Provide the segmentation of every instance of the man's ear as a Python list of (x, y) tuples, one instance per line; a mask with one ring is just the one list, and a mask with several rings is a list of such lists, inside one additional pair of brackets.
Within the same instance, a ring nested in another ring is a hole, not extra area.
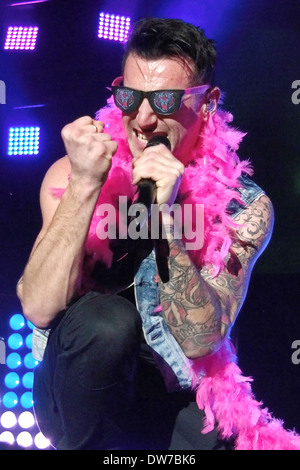
[(123, 76), (118, 76), (120, 77), (115, 78), (112, 83), (112, 86), (118, 86), (122, 84), (123, 80)]
[(213, 88), (207, 92), (206, 99), (205, 103), (202, 106), (203, 119), (206, 121), (211, 113), (212, 116), (215, 113), (220, 96), (220, 89), (217, 87), (215, 87)]

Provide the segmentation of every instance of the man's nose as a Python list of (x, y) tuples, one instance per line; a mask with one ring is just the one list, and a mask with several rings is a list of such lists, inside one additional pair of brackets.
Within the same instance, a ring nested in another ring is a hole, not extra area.
[(143, 128), (152, 126), (157, 123), (158, 118), (156, 113), (153, 111), (147, 98), (144, 98), (138, 110), (137, 116), (136, 118), (140, 127)]

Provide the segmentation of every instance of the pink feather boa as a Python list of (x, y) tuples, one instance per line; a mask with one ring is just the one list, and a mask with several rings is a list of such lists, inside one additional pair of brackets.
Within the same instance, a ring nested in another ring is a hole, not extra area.
[[(236, 227), (233, 220), (226, 212), (227, 205), (232, 198), (237, 198), (237, 193), (234, 189), (240, 186), (238, 179), (242, 172), (252, 174), (249, 161), (240, 161), (236, 153), (244, 134), (230, 127), (233, 116), (229, 113), (218, 109), (214, 116), (210, 116), (209, 120), (199, 136), (198, 144), (190, 158), (185, 163), (186, 168), (179, 192), (178, 199), (184, 209), (184, 204), (204, 204), (204, 244), (201, 250), (191, 251), (192, 258), (196, 266), (200, 268), (205, 264), (213, 266), (213, 274), (217, 275), (224, 265), (224, 261), (232, 244), (232, 229)], [(210, 432), (216, 425), (222, 439), (235, 438), (235, 449), (240, 450), (300, 450), (300, 436), (292, 431), (285, 430), (282, 421), (273, 418), (266, 408), (262, 408), (262, 404), (256, 401), (250, 386), (251, 378), (243, 376), (237, 364), (237, 358), (231, 343), (228, 338), (219, 350), (211, 356), (191, 361), (191, 369), (193, 377), (193, 383), (199, 408), (204, 410), (206, 416), (204, 432)], [(111, 171), (99, 197), (91, 223), (86, 243), (87, 251), (93, 259), (100, 259), (110, 266), (112, 261), (112, 253), (109, 246), (109, 239), (100, 240), (97, 234), (97, 227), (102, 217), (98, 212), (98, 207), (104, 203), (113, 204), (118, 210), (118, 198), (122, 195), (133, 198), (137, 188), (132, 184), (131, 156), (122, 124), (121, 113), (110, 100), (109, 105), (98, 112), (96, 118), (105, 122), (106, 130), (118, 144), (118, 150), (113, 159)], [(51, 188), (52, 194), (60, 198), (64, 189)]]
[[(224, 261), (232, 243), (232, 231), (236, 226), (231, 218), (226, 212), (226, 207), (232, 198), (238, 199), (238, 193), (233, 189), (240, 187), (239, 176), (244, 172), (251, 175), (252, 171), (248, 161), (240, 161), (236, 153), (240, 142), (245, 134), (232, 128), (228, 125), (233, 119), (232, 114), (218, 109), (214, 116), (210, 116), (208, 123), (203, 129), (198, 138), (198, 145), (185, 163), (185, 170), (178, 196), (178, 200), (182, 208), (182, 215), (184, 219), (184, 207), (186, 203), (193, 207), (192, 219), (193, 223), (192, 230), (195, 231), (196, 216), (195, 211), (196, 204), (204, 204), (204, 243), (201, 250), (191, 250), (191, 256), (196, 266), (211, 265), (213, 269), (213, 275), (217, 275), (224, 265)], [(98, 206), (104, 203), (114, 204), (117, 210), (118, 196), (123, 195), (132, 198), (136, 191), (136, 187), (131, 184), (132, 179), (131, 156), (126, 137), (122, 124), (121, 112), (111, 102), (108, 106), (98, 111), (96, 118), (105, 123), (106, 130), (118, 144), (118, 150), (112, 161), (112, 167), (97, 203), (87, 240), (87, 251), (91, 253), (94, 258), (100, 259), (110, 266), (112, 255), (109, 248), (109, 240), (99, 240), (97, 233), (97, 227), (102, 217), (97, 212)], [(183, 242), (187, 241), (183, 234)]]
[[(209, 120), (202, 130), (198, 138), (198, 145), (185, 162), (185, 171), (178, 194), (178, 201), (181, 205), (182, 211), (182, 218), (184, 218), (184, 206), (189, 205), (193, 208), (191, 220), (193, 224), (191, 228), (195, 232), (196, 211), (196, 204), (204, 204), (204, 242), (201, 250), (190, 250), (191, 256), (196, 266), (200, 268), (204, 265), (211, 265), (215, 277), (224, 266), (224, 260), (229, 252), (232, 241), (231, 232), (236, 226), (233, 220), (226, 212), (227, 205), (233, 198), (238, 199), (238, 193), (233, 189), (241, 186), (238, 179), (242, 172), (251, 174), (252, 170), (248, 161), (240, 161), (236, 153), (240, 143), (245, 134), (230, 127), (229, 123), (233, 120), (233, 116), (229, 113), (219, 109)], [(99, 110), (96, 115), (97, 119), (105, 122), (105, 132), (109, 133), (118, 144), (118, 150), (112, 161), (112, 166), (107, 179), (103, 187), (95, 208), (86, 242), (86, 249), (92, 260), (101, 260), (110, 268), (112, 260), (112, 254), (109, 244), (109, 238), (100, 239), (97, 233), (97, 229), (103, 217), (98, 209), (102, 204), (113, 204), (117, 214), (117, 220), (121, 219), (121, 224), (126, 225), (126, 221), (119, 218), (118, 207), (119, 196), (125, 196), (132, 199), (136, 191), (136, 187), (132, 183), (132, 176), (131, 155), (122, 123), (122, 113), (109, 99), (109, 105)], [(53, 196), (61, 197), (65, 189), (61, 188), (51, 188)], [(187, 241), (183, 235), (183, 243)]]
[(261, 403), (256, 400), (251, 389), (251, 378), (243, 376), (241, 370), (236, 364), (237, 358), (230, 340), (227, 340), (219, 350), (211, 356), (193, 361), (192, 370), (194, 381), (194, 387), (197, 388), (196, 395), (197, 404), (206, 414), (204, 433), (211, 431), (216, 425), (221, 437), (225, 439), (235, 438), (235, 450), (300, 450), (300, 436), (295, 432), (284, 428), (282, 420), (276, 419), (271, 415), (267, 408), (263, 408)]

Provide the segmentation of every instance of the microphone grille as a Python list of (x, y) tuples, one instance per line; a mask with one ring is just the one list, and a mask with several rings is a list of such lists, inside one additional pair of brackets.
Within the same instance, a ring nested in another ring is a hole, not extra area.
[(166, 136), (162, 135), (155, 135), (149, 140), (146, 146), (146, 148), (161, 144), (165, 145), (168, 149), (169, 150), (171, 150), (171, 145), (169, 140)]

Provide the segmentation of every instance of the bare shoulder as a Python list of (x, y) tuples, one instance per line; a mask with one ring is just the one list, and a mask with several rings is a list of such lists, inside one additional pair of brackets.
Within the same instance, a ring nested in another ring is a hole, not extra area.
[(61, 158), (52, 164), (46, 173), (41, 186), (40, 195), (40, 202), (43, 219), (43, 229), (47, 228), (47, 227), (51, 221), (60, 201), (60, 197), (55, 197), (54, 193), (51, 190), (54, 188), (61, 189), (65, 189), (68, 184), (68, 178), (70, 171), (70, 165), (69, 160), (67, 156)]
[(68, 184), (68, 176), (70, 172), (70, 165), (68, 157), (65, 156), (53, 163), (46, 173), (43, 180), (40, 191), (40, 204), (42, 215), (42, 227), (35, 241), (31, 252), (31, 256), (40, 242), (43, 238), (52, 220), (60, 201), (59, 197), (54, 197), (51, 193), (51, 188), (66, 188)]
[(45, 175), (41, 188), (41, 192), (49, 190), (49, 187), (62, 188), (66, 188), (68, 181), (68, 176), (70, 172), (70, 164), (69, 160), (67, 156), (65, 156), (54, 162), (48, 170)]
[(264, 194), (248, 206), (239, 216), (235, 218), (235, 222), (238, 224), (237, 233), (238, 239), (246, 244), (253, 245), (255, 248), (256, 254), (260, 254), (266, 247), (271, 237), (274, 223), (274, 211), (272, 203), (268, 196)]

